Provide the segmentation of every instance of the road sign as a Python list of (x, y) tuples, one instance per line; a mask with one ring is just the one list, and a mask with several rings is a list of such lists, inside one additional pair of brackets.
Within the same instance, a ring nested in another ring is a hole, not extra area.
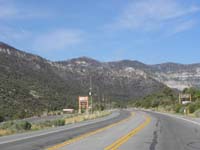
[(179, 103), (182, 104), (186, 104), (192, 102), (192, 98), (191, 94), (184, 94), (180, 93), (179, 96)]
[(81, 112), (84, 108), (87, 113), (88, 111), (89, 106), (88, 108), (89, 105), (89, 101), (87, 100), (89, 100), (88, 96), (79, 96), (78, 100), (79, 102), (79, 113), (81, 113)]

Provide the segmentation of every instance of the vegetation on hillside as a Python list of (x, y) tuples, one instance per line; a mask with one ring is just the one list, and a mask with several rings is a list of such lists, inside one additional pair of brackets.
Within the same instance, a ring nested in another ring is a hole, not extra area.
[(165, 88), (164, 90), (159, 93), (155, 93), (147, 96), (132, 103), (131, 101), (131, 104), (132, 106), (145, 108), (147, 109), (151, 108), (150, 109), (160, 110), (161, 109), (165, 111), (176, 112), (174, 113), (179, 113), (183, 114), (184, 113), (184, 109), (186, 109), (190, 114), (193, 113), (198, 117), (200, 117), (200, 89), (194, 88), (188, 88), (184, 89), (182, 93), (189, 94), (191, 94), (192, 98), (192, 102), (188, 104), (184, 105), (183, 104), (179, 104), (178, 92), (174, 91), (173, 90), (169, 88)]

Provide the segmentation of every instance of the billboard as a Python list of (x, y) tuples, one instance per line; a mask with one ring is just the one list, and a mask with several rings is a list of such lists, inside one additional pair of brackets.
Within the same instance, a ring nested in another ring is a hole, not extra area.
[(89, 104), (89, 100), (88, 96), (79, 96), (78, 100), (79, 102), (79, 113), (81, 113), (83, 109), (87, 112), (88, 112)]
[(88, 102), (88, 98), (89, 100), (88, 96), (84, 96), (83, 98), (83, 96), (79, 96), (79, 102)]

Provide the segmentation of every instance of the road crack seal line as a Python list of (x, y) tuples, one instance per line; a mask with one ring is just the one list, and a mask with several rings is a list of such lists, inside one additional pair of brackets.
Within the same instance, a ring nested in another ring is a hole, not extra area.
[[(156, 131), (158, 130), (154, 131), (153, 135), (153, 139), (151, 144), (149, 148), (151, 150), (155, 150), (156, 148), (157, 143), (158, 145), (158, 131)], [(159, 126), (159, 122), (161, 121), (157, 120), (156, 124), (156, 128), (160, 127)]]
[(105, 148), (104, 150), (118, 150), (118, 148), (126, 142), (132, 137), (135, 135), (144, 128), (151, 122), (151, 118), (149, 116), (145, 116), (145, 121), (136, 128), (131, 131), (127, 134), (123, 136), (113, 143)]
[(158, 143), (157, 138), (158, 138), (157, 131), (154, 131), (153, 135), (153, 139), (151, 145), (150, 146), (150, 150), (155, 150), (155, 148)]
[(46, 149), (47, 150), (58, 150), (58, 149), (70, 144), (74, 143), (88, 137), (104, 131), (117, 125), (125, 122), (131, 119), (131, 117), (135, 116), (135, 113), (133, 112), (132, 112), (130, 117), (129, 115), (129, 117), (118, 122), (114, 123), (102, 128), (98, 129), (94, 131), (89, 132), (74, 138), (66, 141), (62, 143), (55, 145)]

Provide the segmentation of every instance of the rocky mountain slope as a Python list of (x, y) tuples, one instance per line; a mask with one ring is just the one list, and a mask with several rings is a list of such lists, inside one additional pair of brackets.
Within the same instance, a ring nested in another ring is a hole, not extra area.
[(159, 81), (172, 88), (183, 90), (184, 88), (193, 87), (200, 87), (200, 64), (191, 64), (187, 65), (171, 63), (166, 63), (164, 64), (160, 64), (151, 66), (153, 72), (153, 78)]
[(183, 87), (192, 86), (200, 86), (200, 82), (199, 78), (200, 74), (200, 64), (189, 65), (171, 64), (148, 65), (135, 61), (126, 60), (113, 62), (100, 62), (91, 58), (83, 57), (65, 61), (55, 62), (50, 61), (38, 56), (27, 53), (16, 49), (4, 43), (0, 42), (0, 115), (9, 118), (21, 118), (31, 116), (36, 114), (40, 114), (45, 110), (47, 111), (61, 109), (64, 107), (77, 107), (77, 97), (81, 95), (88, 95), (91, 79), (94, 99), (97, 103), (105, 97), (108, 100), (126, 100), (135, 99), (156, 92), (158, 92), (167, 86), (174, 88), (182, 89)]

